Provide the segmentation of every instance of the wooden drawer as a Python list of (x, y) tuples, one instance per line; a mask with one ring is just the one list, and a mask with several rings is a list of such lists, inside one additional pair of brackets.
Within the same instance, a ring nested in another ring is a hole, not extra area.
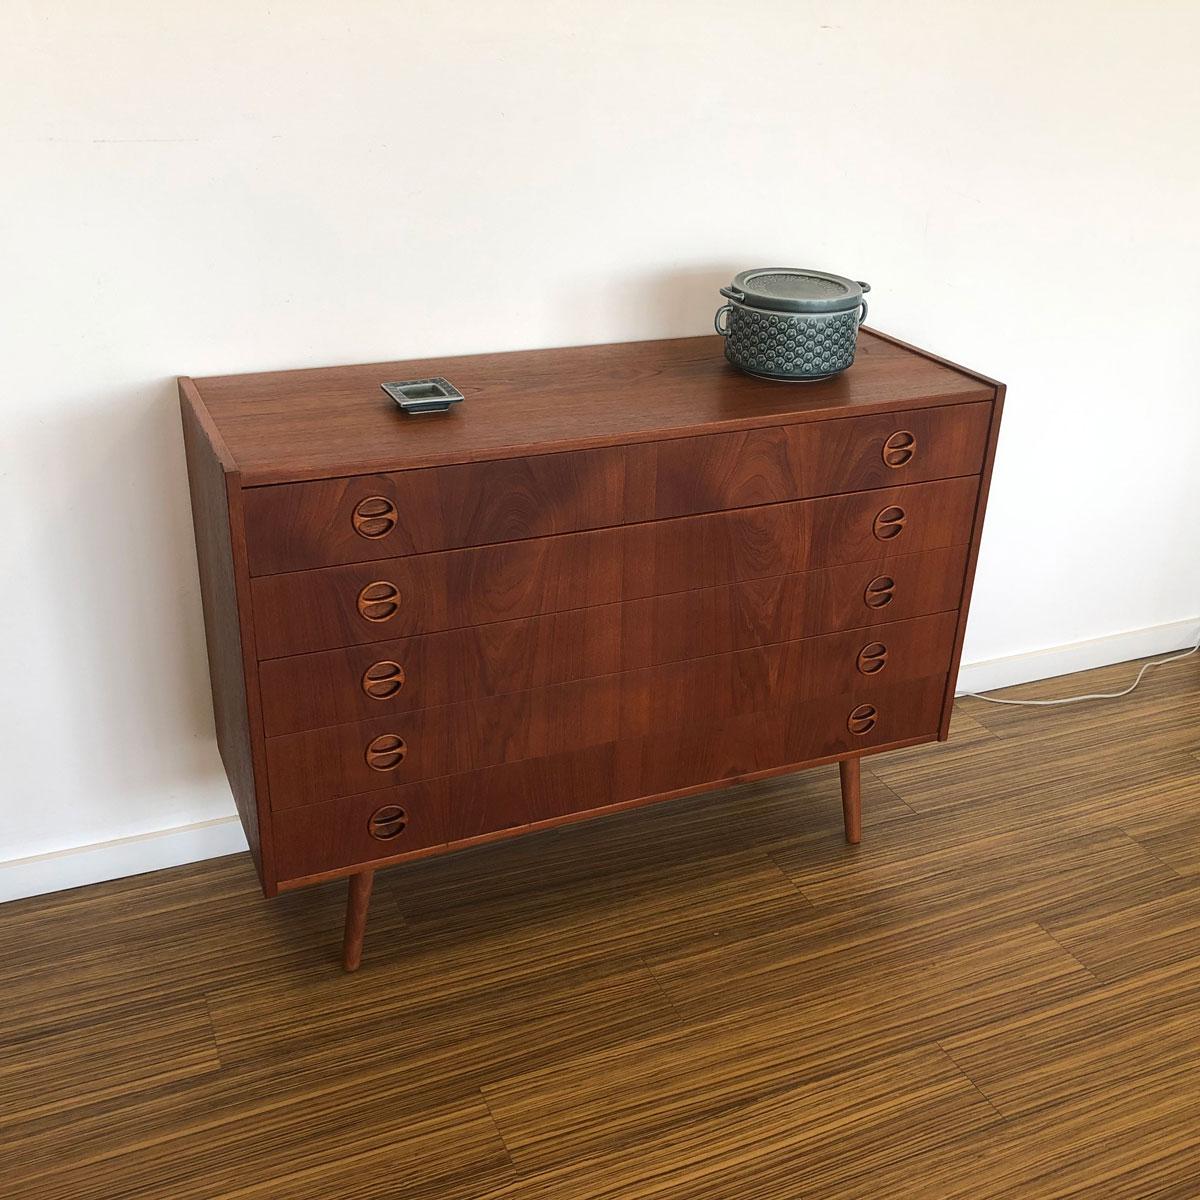
[(266, 735), (273, 736), (364, 720), (467, 700), (539, 688), (581, 679), (956, 609), (962, 592), (966, 549), (960, 546), (911, 555), (586, 608), (265, 661), (260, 666), (260, 690)]
[(266, 659), (770, 577), (968, 543), (972, 525), (979, 478), (965, 478), (743, 509), (566, 535), (257, 578), (252, 587), (258, 658)]
[(272, 808), (284, 809), (523, 759), (549, 756), (615, 740), (657, 735), (676, 728), (717, 723), (739, 715), (767, 712), (820, 696), (836, 695), (854, 688), (948, 672), (958, 615), (952, 611), (892, 624), (671, 663), (554, 686), (266, 739)]
[(582, 530), (974, 474), (980, 472), (992, 406), (985, 402), (680, 438), (633, 445), (248, 489), (245, 498), (247, 548), (252, 575), (261, 575), (511, 541)]
[(280, 878), (293, 879), (400, 854), (409, 854), (488, 833), (523, 826), (548, 817), (606, 807), (617, 794), (614, 744), (607, 744), (565, 754), (337, 799), (275, 814), (274, 825)]
[(976, 474), (981, 471), (992, 407), (987, 402), (670, 440), (628, 447), (627, 470), (628, 521), (649, 520)]
[(649, 737), (620, 744), (617, 771), (624, 789), (626, 780), (636, 780), (637, 795), (650, 795), (702, 785), (713, 780), (732, 780), (810, 760), (936, 735), (946, 684), (946, 674), (885, 686), (867, 682), (838, 696), (806, 702), (785, 710), (741, 716), (710, 729), (690, 728), (677, 731), (668, 739)]
[(528, 538), (621, 524), (624, 519), (624, 448), (606, 448), (248, 489), (245, 494), (246, 532), (251, 573), (257, 575)]
[(332, 804), (320, 804), (276, 814), (272, 822), (277, 868), (280, 879), (297, 878), (394, 854), (409, 853), (443, 845), (447, 842), (447, 813), (445, 780), (437, 780), (360, 796), (347, 796)]
[[(280, 877), (294, 879), (429, 849), (649, 797), (778, 770), (813, 759), (932, 736), (936, 731), (946, 680), (944, 675), (886, 684), (868, 680), (838, 696), (641, 737), (629, 737), (575, 751), (342, 798), (275, 813), (274, 825)], [(381, 832), (396, 830), (398, 811), (408, 824), (395, 836), (383, 842), (371, 833), (371, 818), (394, 818)], [(868, 706), (874, 716), (861, 715)]]

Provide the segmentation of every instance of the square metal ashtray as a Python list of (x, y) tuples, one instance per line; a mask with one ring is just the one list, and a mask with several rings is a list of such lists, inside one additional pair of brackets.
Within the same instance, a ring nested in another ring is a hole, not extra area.
[(382, 388), (397, 404), (402, 411), (412, 414), (447, 411), (452, 405), (461, 402), (464, 398), (461, 392), (442, 376), (424, 379), (382, 383)]

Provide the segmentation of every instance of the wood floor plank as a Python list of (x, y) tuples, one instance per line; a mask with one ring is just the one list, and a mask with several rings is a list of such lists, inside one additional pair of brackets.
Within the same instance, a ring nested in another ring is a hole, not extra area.
[(1181, 1091), (1174, 1080), (1166, 1080), (1158, 1091), (1118, 1096), (1101, 1104), (1058, 1105), (1030, 1117), (1010, 1119), (992, 1129), (965, 1135), (951, 1151), (928, 1154), (922, 1160), (919, 1186), (882, 1174), (874, 1180), (878, 1195), (913, 1197), (937, 1196), (940, 1200), (1062, 1200), (1067, 1197), (1125, 1200), (1192, 1199), (1200, 1176), (1200, 1119), (1195, 1091)]
[(871, 1186), (888, 1163), (902, 1162), (908, 1172), (939, 1145), (996, 1127), (1001, 1122), (994, 1110), (936, 1048), (920, 1047), (675, 1125), (650, 1137), (533, 1174), (501, 1195), (560, 1197), (571, 1200), (691, 1200), (698, 1196), (713, 1200), (776, 1200), (780, 1197), (840, 1197)]
[(1193, 878), (1200, 877), (1200, 770), (1188, 767), (1166, 777), (1115, 789), (1106, 794), (1107, 819), (1122, 829), (1178, 874)]
[[(698, 1121), (707, 1121), (742, 1105), (762, 1102), (845, 1072), (866, 1079), (876, 1067), (885, 1072), (891, 1059), (911, 1045), (912, 1030), (898, 1008), (873, 1014), (853, 1043), (839, 1042), (830, 1027), (837, 1019), (831, 1003), (827, 1011), (776, 1009), (762, 1013), (738, 1012), (728, 1017), (689, 1023), (686, 1027), (562, 1061), (485, 1086), (483, 1091), (516, 1165), (527, 1173), (550, 1169), (580, 1158), (625, 1149), (631, 1153), (648, 1140), (662, 1139)], [(947, 1027), (955, 1027), (957, 1014), (948, 1014)]]
[(327, 975), (325, 986), (300, 979), (292, 990), (245, 987), (212, 994), (211, 1009), (224, 1070), (218, 1079), (95, 1109), (75, 1119), (70, 1145), (60, 1145), (56, 1126), (44, 1123), (28, 1128), (22, 1156), (35, 1173), (73, 1163), (82, 1171), (87, 1164), (120, 1155), (139, 1165), (148, 1143), (155, 1154), (174, 1143), (183, 1159), (202, 1129), (207, 1139), (226, 1142), (231, 1154), (253, 1154), (255, 1131), (272, 1129), (284, 1140), (306, 1113), (326, 1113), (321, 1128), (353, 1111), (381, 1111), (394, 1128), (434, 1107), (453, 1107), (473, 1101), (483, 1083), (591, 1047), (618, 1043), (677, 1025), (677, 1016), (644, 966), (593, 964), (500, 989), (488, 980), (452, 999), (440, 1000), (434, 988), (416, 986), (410, 994), (392, 978), (383, 986), (338, 999), (337, 975)]
[[(0, 1028), (0, 1044), (38, 1032), (86, 1025), (115, 1016), (140, 1014), (149, 1021), (166, 1006), (188, 1000), (203, 1000), (209, 987), (241, 978), (255, 980), (297, 973), (327, 976), (338, 964), (337, 946), (345, 909), (342, 888), (317, 888), (286, 895), (264, 904), (247, 855), (137, 877), (119, 888), (79, 889), (78, 900), (48, 905), (48, 915), (38, 919), (40, 897), (4, 907), (0, 921), (6, 1013)], [(403, 922), (397, 909), (385, 896), (372, 914), (382, 940), (394, 939)], [(87, 892), (101, 892), (88, 906)]]
[(1038, 926), (955, 928), (939, 921), (898, 935), (896, 927), (856, 928), (856, 933), (825, 940), (793, 933), (770, 934), (715, 951), (651, 964), (667, 995), (685, 1020), (710, 1020), (719, 1014), (732, 1021), (745, 1021), (750, 1014), (787, 1013), (789, 1021), (804, 1014), (807, 1027), (837, 1048), (838, 1030), (849, 1027), (868, 1041), (879, 1036), (936, 1037), (1093, 987), (1095, 978)]
[(918, 813), (939, 814), (961, 808), (985, 808), (1013, 814), (1013, 821), (1058, 818), (1081, 813), (1094, 820), (1101, 815), (1103, 802), (1112, 789), (1150, 785), (1195, 769), (1195, 760), (1175, 746), (1147, 754), (1134, 733), (1128, 731), (1119, 739), (1108, 739), (1098, 746), (1066, 736), (1023, 744), (1018, 754), (1010, 741), (990, 737), (968, 749), (949, 743), (919, 757), (903, 758), (910, 750), (866, 760), (868, 769), (902, 797)]
[(591, 1048), (602, 1048), (678, 1026), (678, 1017), (651, 973), (637, 960), (574, 962), (556, 972), (543, 970), (498, 986), (486, 977), (452, 995), (441, 992), (427, 964), (413, 963), (411, 992), (395, 980), (331, 1004), (331, 989), (317, 984), (290, 991), (271, 989), (263, 997), (250, 990), (214, 993), (210, 999), (213, 1025), (223, 1064), (231, 1068), (277, 1069), (292, 1088), (308, 1080), (315, 1086), (344, 1066), (347, 1029), (353, 1030), (357, 1058), (354, 1074), (364, 1086), (385, 1087), (394, 1100), (410, 1094), (419, 1103), (457, 1098), (497, 1078)]
[(1066, 918), (1047, 921), (1046, 927), (1056, 940), (1101, 980), (1110, 980), (1136, 972), (1189, 964), (1200, 960), (1200, 885), (1188, 879), (1179, 889), (1167, 895), (1147, 899), (1111, 913), (1082, 913)]
[(5, 1131), (52, 1117), (57, 1125), (73, 1110), (123, 1096), (137, 1095), (146, 1089), (217, 1072), (221, 1066), (206, 1004), (202, 1001), (161, 1007), (151, 1022), (140, 1014), (121, 1016), (8, 1040), (0, 1053), (0, 1139)]
[[(592, 859), (584, 865), (580, 880), (556, 882), (550, 863), (544, 885), (527, 876), (522, 887), (502, 894), (481, 882), (479, 898), (472, 895), (469, 878), (427, 892), (419, 905), (408, 906), (411, 892), (400, 897), (413, 950), (444, 947), (457, 957), (463, 944), (488, 943), (514, 962), (622, 957), (689, 945), (712, 946), (773, 929), (792, 928), (811, 906), (788, 877), (765, 853), (721, 854), (674, 860), (652, 856), (649, 862)], [(701, 888), (706, 898), (702, 911), (697, 909), (696, 895)]]
[(320, 1097), (291, 1097), (289, 1103), (272, 1103), (243, 1088), (239, 1094), (230, 1093), (215, 1113), (199, 1106), (171, 1132), (149, 1131), (135, 1142), (99, 1145), (89, 1155), (65, 1155), (33, 1175), (9, 1175), (6, 1194), (14, 1200), (159, 1200), (271, 1200), (318, 1196), (325, 1200), (393, 1196), (425, 1200), (475, 1196), (516, 1177), (509, 1158), (483, 1100), (416, 1113), (390, 1111), (384, 1099), (367, 1092), (336, 1096), (337, 1104), (320, 1103)]
[(401, 1129), (387, 1128), (363, 1147), (333, 1144), (318, 1160), (225, 1193), (221, 1200), (358, 1200), (442, 1200), (449, 1197), (480, 1200), (495, 1194), (497, 1186), (518, 1181), (484, 1106), (476, 1105), (418, 1116)]
[(870, 895), (896, 894), (897, 902), (908, 907), (946, 902), (963, 909), (1002, 902), (1008, 912), (1034, 915), (1087, 910), (1114, 896), (1121, 905), (1177, 887), (1179, 876), (1143, 846), (1118, 829), (1065, 820), (1053, 828), (1041, 824), (1012, 829), (991, 821), (972, 820), (965, 825), (941, 818), (922, 818), (906, 823), (907, 838), (880, 829), (868, 853), (846, 854), (841, 847), (823, 846), (806, 853), (784, 850), (773, 855), (804, 895), (816, 905), (846, 904)]
[(1200, 963), (1192, 961), (1180, 968), (1140, 972), (1060, 1001), (944, 1038), (938, 1043), (1004, 1116), (1024, 1116), (1068, 1103), (1097, 1109), (1143, 1090), (1154, 1091), (1169, 1079), (1200, 1096)]

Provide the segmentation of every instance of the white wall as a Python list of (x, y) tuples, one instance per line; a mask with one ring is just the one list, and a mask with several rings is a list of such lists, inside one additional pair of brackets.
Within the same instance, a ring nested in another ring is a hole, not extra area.
[(9, 2), (0, 7), (0, 131), (3, 379), (0, 388), (0, 647), (0, 860), (220, 819), (233, 811), (215, 750), (173, 376), (706, 332), (721, 283), (742, 266), (781, 261), (823, 267), (872, 281), (872, 323), (1008, 381), (1009, 402), (966, 657), (984, 660), (1198, 617), (1200, 477), (1199, 71), (1200, 7), (1192, 3), (783, 0), (324, 2)]

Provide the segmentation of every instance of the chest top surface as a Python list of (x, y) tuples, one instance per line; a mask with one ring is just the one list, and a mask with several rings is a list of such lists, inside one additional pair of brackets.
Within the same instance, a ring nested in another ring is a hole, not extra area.
[[(798, 422), (991, 398), (996, 388), (991, 381), (865, 329), (860, 334), (856, 363), (842, 375), (815, 383), (780, 383), (747, 376), (724, 361), (720, 337), (713, 336), (440, 358), (195, 379), (191, 384), (223, 443), (227, 462), (248, 486), (407, 469)], [(379, 387), (387, 381), (446, 376), (467, 398), (448, 413), (409, 417)]]

